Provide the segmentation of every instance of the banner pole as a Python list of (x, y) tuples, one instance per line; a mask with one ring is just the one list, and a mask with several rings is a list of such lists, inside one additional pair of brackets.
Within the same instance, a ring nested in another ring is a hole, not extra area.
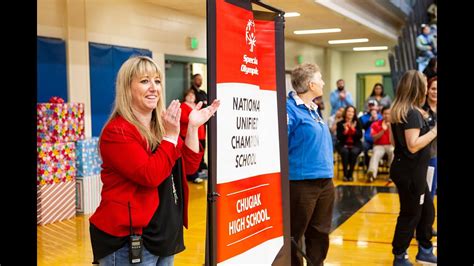
[[(207, 207), (206, 245), (205, 266), (217, 265), (215, 255), (217, 252), (215, 244), (216, 242), (216, 235), (214, 226), (216, 221), (216, 216), (215, 201), (218, 194), (215, 192), (216, 176), (217, 167), (216, 166), (216, 134), (217, 130), (216, 121), (217, 114), (209, 120), (207, 133), (208, 135), (208, 184)], [(216, 97), (216, 4), (215, 0), (206, 0), (206, 14), (207, 18), (206, 22), (207, 34), (207, 65), (208, 103), (211, 103)]]
[[(227, 255), (223, 260), (223, 249), (219, 249), (219, 255), (217, 249), (218, 244), (222, 248), (217, 241), (217, 231), (222, 229), (223, 223), (217, 224), (217, 221), (222, 219), (217, 219), (217, 207), (230, 201), (230, 194), (226, 191), (227, 187), (221, 184), (217, 185), (217, 117), (224, 112), (221, 105), (221, 111), (216, 113), (216, 116), (210, 119), (208, 125), (208, 173), (207, 210), (206, 243), (205, 266), (216, 265), (219, 257), (220, 262), (232, 256)], [(222, 60), (222, 54), (217, 55), (217, 19), (217, 7), (221, 11), (223, 4), (214, 0), (206, 0), (206, 12), (207, 18), (206, 22), (207, 36), (207, 66), (208, 102), (210, 103), (217, 98), (217, 68), (218, 60)], [(284, 12), (261, 2), (256, 0), (245, 1), (237, 0), (223, 0), (224, 3), (230, 3), (236, 6), (252, 11), (251, 2), (275, 13), (278, 18), (275, 22), (280, 25), (275, 42), (278, 43), (276, 54), (278, 58), (272, 59), (283, 65), (277, 66), (276, 72), (278, 81), (277, 82), (279, 89), (277, 89), (278, 106), (285, 106), (284, 75), (284, 37), (283, 33), (284, 23)], [(285, 225), (283, 243), (277, 264), (274, 265), (288, 265), (290, 249), (288, 218), (289, 208), (283, 208), (283, 218)], [(287, 146), (279, 153), (284, 155), (280, 158), (280, 164), (283, 165), (281, 175), (281, 180), (287, 180), (277, 185), (282, 186), (283, 198), (288, 197), (287, 164)], [(227, 252), (236, 250), (233, 246), (232, 249), (226, 247), (232, 245), (242, 245), (239, 240), (231, 243), (224, 247)], [(286, 116), (283, 111), (278, 113), (278, 121), (286, 123)], [(220, 79), (219, 84), (223, 83), (222, 78), (223, 73), (231, 73), (221, 70), (222, 65), (226, 65), (221, 62), (219, 70)], [(219, 24), (219, 39), (223, 38), (222, 24)], [(280, 127), (279, 133), (284, 135), (286, 141), (286, 131)], [(241, 77), (243, 74), (238, 71), (242, 71), (239, 65), (236, 76)], [(222, 198), (218, 200), (217, 188), (222, 195)], [(288, 206), (287, 200), (283, 200), (283, 205)], [(259, 64), (248, 61), (243, 64)], [(280, 140), (280, 145), (287, 142)], [(274, 225), (263, 229), (274, 228)], [(220, 218), (222, 214), (222, 208), (220, 211)], [(219, 13), (220, 18), (223, 16)], [(238, 193), (243, 193), (244, 190)], [(220, 157), (223, 156), (221, 152)]]

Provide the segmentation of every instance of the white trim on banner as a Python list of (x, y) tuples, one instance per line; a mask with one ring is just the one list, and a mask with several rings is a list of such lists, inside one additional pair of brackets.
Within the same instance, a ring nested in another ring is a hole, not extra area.
[(283, 244), (283, 236), (282, 236), (267, 241), (250, 249), (247, 251), (231, 258), (227, 260), (217, 264), (218, 266), (223, 265), (237, 265), (256, 266), (271, 265)]

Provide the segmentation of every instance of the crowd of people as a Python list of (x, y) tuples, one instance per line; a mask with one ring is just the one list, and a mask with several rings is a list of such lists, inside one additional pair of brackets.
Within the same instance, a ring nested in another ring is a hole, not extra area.
[[(436, 145), (437, 127), (436, 123), (437, 85), (436, 69), (427, 70), (423, 73), (416, 70), (407, 71), (402, 77), (396, 90), (396, 95), (394, 101), (385, 93), (383, 84), (379, 83), (374, 84), (372, 92), (365, 102), (363, 114), (358, 117), (351, 93), (346, 90), (344, 79), (339, 79), (336, 83), (337, 87), (330, 94), (331, 112), (326, 124), (322, 123), (321, 111), (324, 107), (322, 100), (322, 88), (324, 86), (318, 66), (311, 64), (303, 64), (295, 68), (291, 74), (292, 84), (295, 92), (290, 92), (287, 100), (291, 221), (291, 235), (298, 246), (302, 247), (302, 237), (305, 236), (306, 252), (313, 265), (322, 265), (328, 250), (326, 221), (332, 217), (333, 199), (334, 201), (332, 180), (334, 168), (326, 164), (333, 161), (335, 151), (342, 161), (343, 182), (353, 182), (354, 167), (360, 154), (364, 153), (366, 172), (366, 181), (370, 183), (377, 179), (380, 160), (384, 158), (389, 169), (389, 177), (396, 185), (400, 200), (400, 210), (392, 244), (394, 257), (394, 265), (412, 265), (408, 258), (407, 249), (411, 240), (415, 234), (418, 242), (418, 252), (415, 260), (424, 263), (436, 263), (437, 257), (433, 254), (432, 237), (437, 233), (433, 230), (434, 216), (434, 208), (433, 199), (436, 193)], [(302, 265), (302, 258), (297, 247), (292, 247), (292, 265)], [(434, 173), (433, 178), (428, 178), (430, 172)], [(312, 212), (313, 216), (309, 217), (307, 212)]]
[[(342, 78), (336, 82), (337, 88), (331, 92), (331, 114), (326, 123), (321, 114), (324, 82), (319, 67), (315, 64), (303, 64), (295, 67), (291, 73), (291, 81), (294, 91), (289, 93), (286, 104), (287, 111), (291, 236), (295, 243), (291, 249), (291, 265), (303, 265), (301, 250), (304, 238), (306, 257), (313, 265), (322, 265), (327, 255), (335, 195), (333, 179), (335, 151), (341, 157), (345, 182), (353, 181), (354, 168), (361, 153), (365, 153), (367, 182), (373, 182), (377, 178), (379, 161), (386, 156), (390, 170), (389, 174), (397, 188), (400, 201), (400, 210), (393, 240), (394, 265), (412, 265), (408, 260), (407, 249), (415, 232), (419, 247), (416, 261), (436, 263), (431, 240), (433, 235), (434, 209), (433, 198), (436, 193), (437, 81), (436, 70), (431, 77), (416, 70), (407, 71), (399, 81), (394, 101), (385, 93), (383, 84), (377, 82), (363, 106), (364, 112), (359, 118), (351, 95)], [(94, 261), (104, 265), (132, 263), (130, 247), (136, 240), (144, 245), (140, 258), (146, 264), (172, 266), (174, 255), (184, 250), (183, 227), (187, 227), (188, 182), (202, 183), (202, 173), (207, 167), (203, 160), (206, 135), (206, 122), (218, 109), (220, 103), (218, 99), (209, 104), (207, 94), (201, 89), (202, 77), (199, 73), (192, 77), (192, 86), (184, 92), (182, 101), (174, 100), (165, 108), (161, 86), (162, 72), (151, 58), (143, 56), (129, 58), (119, 69), (116, 85), (116, 98), (113, 111), (100, 136), (100, 151), (103, 162), (101, 176), (103, 184), (101, 203), (90, 219), (90, 232)], [(427, 172), (434, 172), (432, 184), (427, 184)]]

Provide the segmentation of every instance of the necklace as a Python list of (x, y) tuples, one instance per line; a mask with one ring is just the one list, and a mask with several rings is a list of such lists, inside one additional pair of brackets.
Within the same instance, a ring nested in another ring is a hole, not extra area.
[(178, 198), (176, 189), (174, 179), (173, 173), (171, 176), (172, 186), (172, 193), (174, 198), (174, 202), (176, 206), (178, 203)]

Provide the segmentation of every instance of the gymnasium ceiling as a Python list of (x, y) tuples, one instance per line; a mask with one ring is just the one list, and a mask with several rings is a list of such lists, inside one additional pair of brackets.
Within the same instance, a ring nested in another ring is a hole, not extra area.
[[(341, 51), (351, 51), (354, 46), (387, 46), (391, 47), (396, 45), (398, 33), (404, 22), (404, 15), (390, 4), (388, 0), (264, 0), (263, 2), (286, 12), (299, 12), (301, 15), (297, 17), (287, 17), (285, 25), (285, 38), (306, 43), (322, 47), (329, 47)], [(151, 3), (187, 14), (205, 18), (206, 14), (206, 5), (204, 0), (187, 0), (179, 1), (157, 0), (145, 0)], [(341, 28), (341, 32), (333, 33), (301, 35), (297, 35), (292, 32), (296, 30), (315, 29), (322, 28)], [(370, 42), (347, 44), (340, 44), (334, 45), (328, 44), (328, 40), (354, 39), (357, 38), (368, 38)], [(258, 6), (254, 5), (254, 9), (260, 9)]]

